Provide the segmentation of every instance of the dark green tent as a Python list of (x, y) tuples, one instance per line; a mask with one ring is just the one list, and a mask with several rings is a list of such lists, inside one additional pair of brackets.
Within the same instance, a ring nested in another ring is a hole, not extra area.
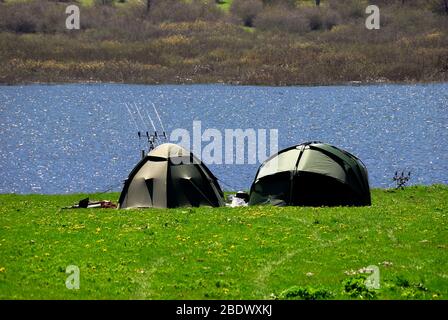
[(347, 152), (331, 145), (318, 142), (309, 142), (282, 150), (265, 161), (260, 167), (251, 188), (249, 205), (267, 204), (280, 205), (329, 206), (347, 205), (354, 206), (370, 205), (371, 201), (367, 170), (361, 160)]
[(119, 199), (119, 208), (139, 208), (152, 207), (163, 208), (186, 207), (209, 206), (216, 207), (224, 205), (223, 197), (223, 193), (216, 179), (206, 166), (190, 152), (178, 145), (166, 143), (159, 146), (147, 154), (147, 156), (141, 160), (131, 172), (124, 185), (124, 187)]

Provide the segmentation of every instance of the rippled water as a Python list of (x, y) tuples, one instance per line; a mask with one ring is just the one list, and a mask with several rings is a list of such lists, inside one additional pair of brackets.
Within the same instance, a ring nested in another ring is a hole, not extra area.
[[(0, 175), (0, 193), (63, 193), (103, 191), (113, 186), (113, 190), (120, 190), (122, 181), (139, 159), (140, 144), (136, 134), (136, 129), (123, 103), (132, 101), (151, 112), (150, 102), (155, 102), (168, 132), (176, 128), (184, 128), (191, 131), (193, 120), (202, 120), (202, 129), (215, 128), (219, 130), (239, 128), (278, 128), (280, 148), (311, 140), (318, 140), (330, 143), (345, 149), (361, 158), (367, 166), (372, 187), (389, 187), (393, 185), (391, 179), (395, 171), (405, 169), (412, 171), (412, 184), (448, 183), (448, 83), (443, 84), (310, 87), (263, 87), (212, 85), (179, 86), (173, 85), (150, 86), (136, 85), (98, 84), (0, 86)], [(220, 178), (224, 189), (249, 189), (258, 165), (209, 165), (210, 169)]]

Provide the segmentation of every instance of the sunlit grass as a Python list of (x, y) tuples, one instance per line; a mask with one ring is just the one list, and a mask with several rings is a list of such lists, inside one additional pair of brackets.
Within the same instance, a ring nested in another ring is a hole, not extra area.
[(217, 4), (219, 8), (220, 8), (225, 11), (228, 12), (230, 11), (230, 8), (232, 4), (233, 0), (220, 0)]
[[(448, 263), (446, 256), (448, 241), (448, 186), (432, 186), (428, 187), (411, 187), (400, 191), (373, 190), (373, 206), (357, 208), (301, 208), (297, 207), (197, 208), (130, 210), (96, 209), (61, 210), (65, 206), (73, 204), (87, 195), (46, 196), (42, 195), (0, 195), (0, 299), (79, 299), (109, 298), (116, 299), (233, 299), (310, 298), (348, 299), (353, 298), (401, 299), (446, 299), (448, 295)], [(359, 282), (356, 271), (374, 264), (380, 268), (380, 289), (357, 294), (345, 289), (345, 284)], [(80, 269), (80, 290), (68, 290), (65, 286), (67, 265), (77, 265)], [(117, 200), (118, 193), (89, 197)]]
[(93, 5), (95, 1), (93, 0), (80, 0), (79, 3), (83, 6), (91, 6)]

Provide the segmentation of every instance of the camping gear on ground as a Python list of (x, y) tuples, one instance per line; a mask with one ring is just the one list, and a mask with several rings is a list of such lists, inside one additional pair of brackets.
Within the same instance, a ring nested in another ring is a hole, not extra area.
[(149, 207), (164, 208), (171, 208), (189, 206), (195, 207), (202, 206), (220, 207), (224, 205), (223, 193), (218, 183), (216, 178), (204, 164), (189, 151), (177, 145), (169, 143), (165, 143), (156, 147), (147, 154), (135, 167), (131, 172), (125, 183), (119, 199), (119, 208), (145, 208)]
[(249, 205), (269, 204), (281, 206), (286, 205), (311, 206), (336, 206), (341, 205), (358, 206), (371, 205), (371, 200), (367, 169), (360, 159), (349, 153), (334, 146), (319, 142), (308, 142), (282, 150), (265, 161), (258, 170), (251, 188)]
[(94, 201), (90, 201), (90, 198), (86, 198), (79, 201), (78, 204), (69, 207), (65, 207), (62, 209), (68, 209), (87, 208), (107, 208), (105, 209), (113, 208), (117, 208), (116, 204), (108, 200)]
[(239, 198), (245, 201), (245, 202), (249, 202), (249, 194), (246, 192), (242, 191), (238, 191), (235, 196), (237, 198)]
[(248, 204), (249, 198), (249, 194), (243, 191), (239, 191), (234, 195), (230, 195), (229, 200), (230, 198), (230, 203), (226, 205), (230, 207), (234, 207), (247, 206)]

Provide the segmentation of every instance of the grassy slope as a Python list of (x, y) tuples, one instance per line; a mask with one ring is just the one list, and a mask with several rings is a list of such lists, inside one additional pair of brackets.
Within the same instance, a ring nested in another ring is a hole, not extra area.
[[(374, 294), (378, 299), (423, 298), (448, 298), (447, 223), (448, 186), (433, 186), (429, 187), (414, 187), (401, 191), (373, 190), (373, 207), (365, 208), (277, 208), (273, 207), (176, 209), (170, 210), (136, 210), (124, 211), (93, 209), (85, 210), (62, 210), (58, 208), (77, 202), (83, 195), (48, 196), (40, 195), (0, 195), (0, 298), (52, 298), (197, 299), (262, 299), (277, 296), (286, 289), (297, 286), (330, 294), (332, 298), (351, 298), (344, 291), (343, 281), (351, 277), (344, 272), (372, 265), (380, 266), (382, 288)], [(65, 289), (65, 268), (71, 264), (79, 266), (81, 273), (81, 289), (77, 291)], [(118, 194), (107, 194), (106, 198), (116, 199)]]
[[(366, 31), (364, 24), (364, 7), (359, 13), (357, 4), (346, 9), (341, 7), (327, 16), (328, 1), (322, 1), (320, 19), (323, 24), (335, 19), (339, 24), (330, 30), (295, 30), (296, 21), (315, 19), (311, 11), (303, 11), (302, 16), (283, 21), (277, 17), (270, 23), (253, 28), (243, 28), (237, 19), (230, 19), (230, 12), (206, 21), (192, 19), (198, 14), (197, 10), (181, 8), (169, 13), (166, 7), (148, 20), (141, 17), (142, 10), (130, 10), (140, 0), (130, 0), (124, 4), (117, 3), (114, 9), (103, 6), (87, 8), (92, 0), (82, 0), (83, 5), (81, 18), (86, 29), (68, 32), (65, 27), (64, 3), (51, 2), (42, 17), (37, 12), (41, 12), (43, 6), (36, 6), (31, 10), (17, 9), (0, 15), (0, 83), (14, 84), (40, 82), (52, 83), (83, 82), (89, 81), (156, 84), (165, 83), (220, 83), (262, 85), (323, 85), (349, 83), (353, 81), (366, 83), (385, 82), (437, 82), (448, 81), (448, 54), (447, 19), (441, 15), (435, 15), (428, 10), (418, 9), (406, 2), (406, 6), (382, 6), (382, 31)], [(313, 0), (298, 1), (300, 8), (313, 5)], [(220, 5), (224, 12), (229, 10), (231, 0), (227, 0)], [(284, 21), (283, 31), (276, 30)], [(19, 32), (22, 28), (29, 29), (26, 33)], [(173, 22), (166, 23), (170, 15)]]

